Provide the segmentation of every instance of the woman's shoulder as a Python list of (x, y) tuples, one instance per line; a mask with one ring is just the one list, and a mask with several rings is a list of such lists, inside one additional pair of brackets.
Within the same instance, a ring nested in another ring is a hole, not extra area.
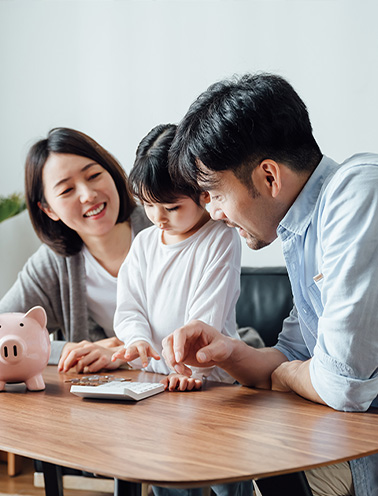
[(26, 265), (30, 267), (31, 266), (38, 270), (49, 271), (55, 271), (59, 268), (70, 266), (71, 267), (73, 266), (77, 267), (83, 263), (83, 257), (81, 252), (75, 255), (69, 257), (65, 257), (55, 252), (48, 246), (46, 244), (42, 244), (32, 256), (27, 261)]

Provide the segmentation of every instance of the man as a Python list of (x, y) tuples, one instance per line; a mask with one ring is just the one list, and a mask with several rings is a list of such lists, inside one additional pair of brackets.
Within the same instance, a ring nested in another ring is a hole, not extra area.
[[(171, 151), (171, 170), (178, 180), (195, 181), (211, 195), (211, 216), (237, 228), (251, 249), (260, 249), (280, 237), (293, 292), (295, 305), (284, 325), (276, 347), (256, 349), (225, 337), (209, 326), (197, 320), (177, 330), (164, 341), (164, 356), (168, 364), (178, 372), (190, 374), (187, 365), (221, 366), (243, 385), (285, 391), (293, 391), (308, 399), (344, 411), (363, 411), (371, 406), (378, 406), (378, 318), (375, 309), (378, 297), (378, 156), (370, 154), (355, 155), (340, 165), (322, 154), (313, 136), (306, 106), (288, 82), (278, 76), (261, 73), (214, 84), (195, 101), (180, 124)], [(314, 494), (353, 494), (365, 496), (378, 495), (378, 455), (350, 462), (353, 478), (351, 482), (349, 464), (340, 465), (340, 472), (329, 476), (329, 484), (335, 486), (322, 492), (316, 486), (327, 478), (330, 470), (322, 469), (317, 481), (308, 476)], [(340, 487), (335, 481), (339, 476), (342, 482)]]

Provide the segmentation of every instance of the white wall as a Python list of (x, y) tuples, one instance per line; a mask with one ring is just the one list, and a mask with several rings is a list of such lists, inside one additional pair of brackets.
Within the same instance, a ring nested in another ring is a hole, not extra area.
[[(378, 108), (378, 33), (376, 25), (378, 2), (370, 0), (73, 0), (0, 0), (0, 165), (1, 169), (0, 196), (23, 190), (23, 163), (28, 147), (54, 126), (70, 126), (86, 132), (111, 151), (128, 170), (133, 162), (135, 150), (140, 139), (157, 123), (178, 121), (198, 94), (214, 81), (238, 73), (261, 71), (276, 72), (288, 78), (307, 104), (317, 140), (324, 152), (339, 161), (358, 151), (378, 151), (376, 115)], [(283, 263), (279, 243), (257, 253), (244, 249), (243, 265), (279, 265)]]

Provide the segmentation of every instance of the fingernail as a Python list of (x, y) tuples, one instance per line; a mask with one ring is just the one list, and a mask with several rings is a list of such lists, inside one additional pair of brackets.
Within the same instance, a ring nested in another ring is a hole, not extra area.
[(204, 352), (199, 351), (197, 355), (197, 357), (198, 361), (203, 362), (207, 361), (206, 360), (206, 356)]
[(177, 363), (181, 362), (182, 357), (180, 352), (176, 352), (175, 355), (175, 359)]

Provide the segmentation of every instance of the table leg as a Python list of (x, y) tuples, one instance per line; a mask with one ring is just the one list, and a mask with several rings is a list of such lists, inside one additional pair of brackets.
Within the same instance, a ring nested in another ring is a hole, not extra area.
[(312, 496), (312, 492), (309, 485), (304, 472), (298, 472), (296, 473), (288, 474), (259, 479), (254, 481), (263, 495), (264, 496), (277, 496), (278, 492), (281, 494), (290, 494), (298, 496)]
[(141, 484), (131, 482), (118, 479), (114, 479), (114, 496), (141, 496)]
[(12, 477), (16, 475), (21, 472), (22, 468), (22, 457), (18, 455), (16, 455), (12, 453), (8, 453), (7, 458), (7, 464), (8, 462), (7, 471), (9, 476)]
[(47, 462), (41, 462), (44, 477), (45, 487), (45, 496), (63, 496), (63, 483), (62, 470), (60, 466)]

